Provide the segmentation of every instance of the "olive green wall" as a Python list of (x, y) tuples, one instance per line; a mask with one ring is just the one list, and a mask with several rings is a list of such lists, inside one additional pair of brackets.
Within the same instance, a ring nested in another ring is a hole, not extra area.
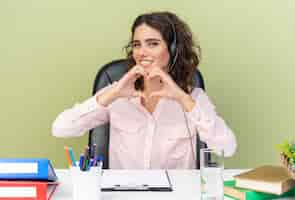
[(216, 104), (218, 112), (224, 117), (237, 136), (239, 148), (234, 157), (226, 161), (226, 167), (243, 168), (268, 163), (278, 163), (278, 155), (274, 146), (286, 139), (294, 138), (295, 94), (291, 88), (295, 83), (294, 39), (295, 31), (295, 1), (291, 0), (280, 1), (276, 0), (226, 0), (222, 1), (210, 0), (169, 1), (165, 0), (145, 1), (134, 0), (130, 1), (78, 1), (0, 0), (0, 83), (1, 99), (0, 108), (1, 112), (0, 119), (1, 130), (0, 137), (0, 157), (47, 157), (53, 161), (55, 167), (66, 167), (63, 145), (73, 146), (77, 154), (87, 142), (87, 136), (70, 139), (55, 138), (51, 136), (51, 123), (60, 111), (90, 96), (93, 79), (100, 65), (124, 56), (122, 48), (128, 41), (131, 22), (138, 14), (149, 11), (168, 10), (175, 12), (190, 25), (192, 30), (199, 39), (203, 52), (203, 60), (199, 69), (204, 73), (208, 93)]

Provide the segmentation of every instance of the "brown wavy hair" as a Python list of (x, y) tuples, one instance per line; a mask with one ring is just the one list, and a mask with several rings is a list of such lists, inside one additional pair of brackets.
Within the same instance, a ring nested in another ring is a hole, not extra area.
[[(195, 43), (193, 39), (193, 35), (188, 25), (177, 16), (173, 13), (169, 12), (153, 12), (149, 13), (143, 14), (137, 17), (134, 22), (131, 29), (131, 38), (129, 44), (132, 42), (134, 35), (135, 30), (139, 25), (145, 24), (159, 31), (161, 35), (166, 43), (170, 54), (170, 63), (172, 58), (170, 50), (170, 46), (176, 34), (176, 46), (178, 54), (173, 70), (169, 71), (169, 73), (172, 78), (177, 84), (180, 87), (186, 92), (189, 93), (192, 91), (193, 81), (193, 74), (195, 73), (200, 62), (200, 55), (201, 51), (200, 46)], [(126, 45), (125, 49), (127, 56), (128, 63), (129, 69), (135, 65), (135, 61), (132, 55), (133, 54), (131, 45)]]

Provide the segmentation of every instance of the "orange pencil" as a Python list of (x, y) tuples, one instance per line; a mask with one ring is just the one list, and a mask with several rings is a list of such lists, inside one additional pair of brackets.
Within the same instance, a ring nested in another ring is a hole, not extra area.
[(70, 156), (69, 150), (67, 146), (64, 147), (65, 151), (66, 157), (68, 161), (69, 167), (73, 166), (72, 165), (72, 162)]

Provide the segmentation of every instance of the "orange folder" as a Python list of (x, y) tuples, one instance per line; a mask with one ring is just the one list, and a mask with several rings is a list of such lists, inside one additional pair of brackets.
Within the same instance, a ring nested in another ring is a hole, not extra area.
[(58, 182), (52, 182), (30, 181), (24, 181), (14, 180), (8, 181), (4, 180), (0, 180), (0, 200), (50, 200), (50, 199), (53, 195), (58, 184)]

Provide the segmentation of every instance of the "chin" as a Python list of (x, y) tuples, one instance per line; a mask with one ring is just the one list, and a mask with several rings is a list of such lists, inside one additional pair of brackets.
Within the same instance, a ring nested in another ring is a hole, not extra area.
[(145, 71), (147, 72), (151, 72), (153, 68), (154, 67), (144, 67)]
[(150, 66), (145, 65), (141, 65), (144, 69), (147, 73), (148, 72), (153, 71), (151, 70), (155, 67), (148, 65)]

